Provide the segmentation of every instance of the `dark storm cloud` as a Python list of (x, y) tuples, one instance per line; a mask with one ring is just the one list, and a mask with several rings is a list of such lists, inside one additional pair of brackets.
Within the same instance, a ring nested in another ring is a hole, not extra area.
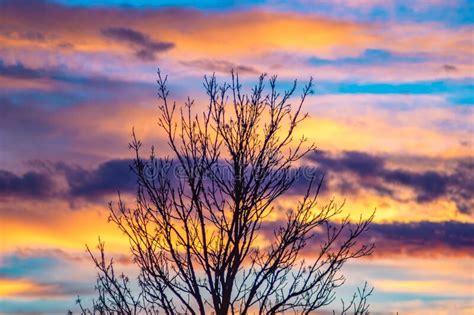
[(256, 69), (252, 67), (243, 65), (237, 64), (224, 60), (197, 59), (199, 60), (183, 61), (179, 62), (183, 65), (188, 67), (206, 71), (226, 73), (227, 74), (232, 70), (233, 70), (241, 74), (259, 74), (260, 72)]
[(27, 172), (22, 175), (15, 174), (6, 170), (0, 170), (0, 196), (7, 197), (12, 197), (16, 196), (20, 197), (37, 198), (44, 198), (50, 196), (54, 185), (52, 179), (48, 175), (32, 171)]
[[(69, 165), (64, 163), (56, 163), (36, 161), (31, 163), (36, 169), (27, 172), (21, 175), (15, 174), (6, 170), (0, 170), (0, 196), (15, 197), (13, 196), (24, 197), (33, 199), (48, 198), (61, 198), (69, 200), (76, 198), (82, 198), (94, 201), (108, 194), (120, 191), (125, 193), (134, 191), (136, 181), (130, 169), (131, 160), (111, 160), (100, 164), (97, 168), (89, 169), (78, 166)], [(67, 187), (60, 187), (55, 180), (63, 178), (67, 182)]]
[(369, 232), (366, 237), (371, 238), (380, 239), (380, 246), (382, 249), (386, 241), (403, 243), (414, 250), (418, 249), (422, 250), (422, 247), (431, 247), (444, 246), (453, 249), (468, 251), (472, 256), (474, 253), (474, 224), (470, 223), (457, 222), (453, 221), (443, 222), (434, 222), (422, 221), (424, 222), (411, 223), (371, 224)]
[(328, 171), (350, 171), (362, 176), (370, 176), (378, 173), (384, 167), (384, 160), (378, 157), (361, 152), (350, 151), (344, 152), (342, 156), (338, 157), (334, 157), (322, 151), (318, 151), (309, 157), (318, 163), (323, 170)]
[[(296, 196), (305, 194), (312, 178), (316, 187), (323, 175), (326, 179), (322, 186), (321, 193), (329, 190), (344, 194), (356, 193), (361, 190), (368, 189), (380, 195), (387, 195), (397, 200), (399, 186), (412, 189), (417, 202), (427, 202), (442, 198), (455, 202), (459, 211), (465, 213), (471, 213), (473, 209), (472, 195), (474, 191), (473, 171), (474, 163), (462, 160), (457, 162), (457, 167), (451, 172), (430, 171), (422, 172), (416, 172), (404, 169), (389, 169), (385, 164), (385, 158), (374, 156), (359, 152), (346, 152), (341, 155), (335, 156), (320, 152), (310, 158), (318, 165), (300, 167), (289, 171), (296, 177), (287, 194)], [(61, 163), (50, 164), (47, 172), (41, 172), (31, 171), (22, 175), (16, 175), (6, 171), (1, 171), (0, 176), (3, 184), (0, 188), (4, 195), (9, 191), (13, 194), (35, 196), (39, 197), (45, 195), (54, 187), (52, 177), (57, 176), (63, 176), (68, 184), (67, 192), (62, 196), (76, 198), (95, 199), (119, 191), (126, 193), (134, 193), (136, 185), (136, 178), (131, 169), (132, 160), (109, 160), (92, 169)], [(178, 164), (174, 163), (169, 173), (172, 181), (178, 180), (183, 173)], [(228, 171), (223, 165), (222, 170)]]
[(447, 255), (460, 256), (474, 256), (474, 224), (453, 221), (441, 222), (433, 222), (424, 221), (415, 223), (405, 223), (371, 224), (369, 231), (362, 237), (361, 242), (373, 242), (376, 246), (375, 255), (384, 256), (389, 256), (404, 255), (417, 257), (418, 256), (443, 256)]
[(155, 54), (162, 52), (172, 49), (175, 45), (174, 43), (168, 42), (157, 41), (152, 39), (148, 35), (138, 31), (132, 29), (120, 27), (112, 27), (110, 28), (102, 29), (101, 32), (102, 35), (108, 38), (116, 41), (125, 43), (132, 47), (135, 51), (135, 55), (140, 59), (146, 61), (152, 61), (156, 58)]
[[(286, 193), (287, 194), (296, 196), (305, 194), (309, 187), (312, 181), (312, 188), (315, 189), (324, 178), (325, 173), (320, 168), (308, 166), (301, 167), (290, 170), (293, 177), (294, 175), (294, 180), (290, 188)], [(324, 183), (320, 187), (320, 192), (324, 192), (328, 189), (328, 185)]]
[(110, 160), (99, 165), (97, 168), (90, 170), (85, 169), (81, 167), (74, 167), (64, 164), (57, 164), (56, 169), (64, 173), (70, 189), (69, 192), (72, 197), (77, 197), (94, 198), (119, 191), (124, 192), (131, 192), (135, 186), (136, 181), (130, 167), (132, 160)]
[(464, 213), (473, 213), (474, 211), (474, 162), (472, 159), (470, 159), (459, 163), (454, 173), (450, 178), (449, 183), (447, 189), (447, 194), (451, 200), (455, 202), (459, 210)]
[(450, 181), (450, 176), (432, 171), (422, 172), (424, 173), (416, 173), (403, 170), (385, 171), (380, 174), (386, 182), (399, 184), (410, 187), (417, 192), (417, 200), (420, 202), (429, 201), (445, 195)]
[[(136, 178), (130, 168), (132, 160), (109, 160), (93, 168), (87, 168), (60, 163), (36, 163), (38, 170), (28, 172), (22, 175), (16, 175), (6, 171), (0, 171), (0, 193), (31, 198), (61, 198), (72, 201), (78, 198), (94, 202), (104, 202), (105, 197), (118, 192), (134, 194), (136, 186)], [(374, 255), (382, 257), (405, 256), (417, 257), (460, 256), (474, 257), (474, 224), (458, 222), (432, 222), (425, 221), (414, 223), (372, 223), (369, 230), (360, 238), (360, 243), (375, 243), (376, 249)], [(438, 176), (449, 178), (441, 192), (434, 189), (433, 195), (450, 198), (456, 202), (461, 211), (468, 212), (472, 210), (470, 199), (474, 184), (468, 180), (473, 167), (472, 163), (460, 163), (454, 174), (463, 174), (465, 175), (435, 176), (429, 172), (417, 174), (404, 171), (388, 171), (379, 157), (372, 157), (357, 153), (349, 153), (338, 158), (325, 155), (325, 168), (330, 172), (345, 170), (354, 174), (360, 174), (359, 179), (370, 174), (369, 179), (378, 176), (369, 166), (376, 168), (382, 177), (381, 185), (385, 184), (388, 179), (394, 182), (426, 191), (439, 180)], [(299, 173), (290, 194), (303, 194), (306, 190), (310, 178), (320, 179), (321, 169), (313, 167), (302, 167), (294, 171)], [(307, 256), (311, 256), (324, 238), (324, 230), (318, 230), (303, 252)], [(285, 222), (264, 222), (260, 231), (268, 238), (272, 238), (274, 232)], [(68, 189), (60, 190), (52, 184), (54, 176), (64, 176)], [(39, 253), (28, 252), (15, 254), (22, 259), (33, 259)], [(18, 269), (2, 270), (11, 276), (17, 272), (21, 273), (21, 264), (17, 263)], [(59, 252), (53, 256), (69, 260), (80, 260), (80, 257), (64, 257), (63, 253)], [(174, 169), (169, 175), (179, 176)], [(346, 161), (349, 157), (353, 158), (351, 162)], [(40, 258), (37, 263), (44, 263)], [(463, 203), (465, 208), (460, 208)]]
[[(375, 250), (373, 255), (383, 257), (390, 257), (404, 255), (414, 257), (436, 257), (449, 255), (474, 257), (474, 224), (453, 221), (441, 222), (433, 222), (423, 221), (414, 223), (371, 223), (368, 230), (358, 238), (359, 244), (375, 244)], [(309, 257), (320, 250), (321, 243), (325, 240), (326, 234), (326, 226), (322, 224), (321, 229), (317, 230), (304, 249), (304, 254)], [(270, 240), (274, 237), (274, 233), (280, 226), (284, 226), (284, 222), (265, 222), (262, 226), (261, 232), (263, 233), (264, 237)], [(342, 232), (340, 242), (342, 242), (347, 235)], [(338, 227), (338, 223), (332, 222), (330, 226)], [(335, 243), (335, 249), (341, 243)]]
[(388, 195), (393, 198), (397, 198), (396, 186), (409, 188), (415, 193), (417, 202), (428, 202), (440, 198), (447, 198), (455, 202), (460, 212), (469, 213), (473, 211), (473, 204), (471, 197), (474, 193), (473, 175), (474, 163), (468, 160), (458, 160), (456, 170), (443, 172), (431, 170), (420, 172), (416, 172), (400, 168), (392, 169), (386, 166), (386, 158), (361, 152), (347, 151), (337, 156), (322, 152), (317, 152), (309, 157), (311, 161), (316, 162), (322, 173), (337, 176), (339, 180), (338, 188), (343, 192), (355, 192), (360, 189), (368, 188), (382, 195)]

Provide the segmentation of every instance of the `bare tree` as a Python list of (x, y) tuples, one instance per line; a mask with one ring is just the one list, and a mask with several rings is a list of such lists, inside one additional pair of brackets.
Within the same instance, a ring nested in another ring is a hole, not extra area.
[[(86, 309), (78, 299), (83, 314), (120, 314), (179, 314), (273, 314), (289, 311), (308, 315), (335, 300), (335, 289), (345, 282), (340, 268), (349, 260), (372, 254), (373, 245), (357, 243), (357, 239), (368, 227), (374, 216), (351, 223), (348, 216), (337, 224), (331, 223), (343, 208), (332, 201), (322, 207), (316, 203), (323, 179), (303, 173), (297, 162), (316, 149), (303, 138), (294, 141), (295, 127), (309, 115), (301, 113), (303, 103), (312, 92), (312, 78), (305, 86), (296, 106), (290, 104), (297, 85), (295, 80), (289, 90), (278, 92), (276, 76), (269, 79), (262, 75), (249, 94), (244, 93), (237, 74), (232, 73), (231, 83), (218, 84), (215, 76), (205, 77), (204, 85), (209, 101), (203, 113), (195, 114), (193, 108), (194, 101), (189, 98), (181, 108), (170, 101), (166, 77), (158, 70), (159, 125), (166, 136), (173, 157), (157, 158), (153, 148), (149, 159), (142, 159), (140, 152), (142, 144), (134, 134), (130, 147), (134, 153), (133, 171), (138, 183), (136, 203), (131, 209), (120, 196), (117, 205), (110, 204), (110, 218), (129, 239), (134, 262), (140, 270), (136, 287), (132, 290), (128, 277), (115, 273), (113, 262), (106, 259), (102, 241), (98, 248), (100, 253), (97, 257), (88, 249), (99, 272), (96, 288), (98, 295), (91, 309)], [(298, 177), (304, 175), (307, 179), (307, 186), (300, 201), (285, 213), (275, 207), (277, 199), (285, 195)], [(373, 292), (366, 287), (355, 294), (349, 305), (343, 305), (342, 313), (367, 314), (367, 297)], [(302, 251), (310, 240), (314, 251), (303, 258)], [(275, 227), (272, 233), (267, 232), (270, 225)]]

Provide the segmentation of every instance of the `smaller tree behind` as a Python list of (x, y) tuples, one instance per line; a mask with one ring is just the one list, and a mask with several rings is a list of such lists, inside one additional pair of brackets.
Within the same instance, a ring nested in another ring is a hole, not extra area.
[[(215, 77), (205, 77), (204, 86), (209, 100), (205, 112), (193, 114), (194, 101), (190, 99), (180, 108), (170, 101), (166, 78), (158, 70), (159, 122), (173, 154), (172, 158), (157, 158), (153, 149), (150, 158), (145, 160), (139, 155), (142, 144), (134, 135), (130, 146), (135, 155), (132, 169), (137, 178), (137, 198), (134, 207), (130, 209), (120, 197), (117, 206), (110, 205), (110, 218), (129, 239), (134, 263), (139, 267), (138, 290), (132, 290), (127, 276), (116, 274), (112, 260), (106, 261), (103, 242), (99, 244), (100, 256), (91, 255), (99, 271), (96, 288), (98, 295), (91, 309), (87, 309), (78, 301), (83, 313), (132, 314), (144, 313), (187, 314), (273, 314), (289, 311), (307, 314), (331, 303), (335, 298), (335, 289), (345, 282), (340, 270), (348, 260), (370, 255), (373, 245), (358, 244), (357, 239), (367, 229), (374, 216), (351, 224), (348, 217), (339, 224), (329, 223), (343, 209), (332, 201), (320, 208), (316, 202), (323, 180), (311, 175), (300, 201), (284, 214), (274, 206), (303, 174), (296, 163), (315, 149), (314, 145), (306, 145), (306, 139), (294, 140), (295, 127), (308, 116), (301, 113), (302, 106), (312, 89), (312, 80), (305, 86), (297, 106), (292, 106), (289, 101), (296, 88), (296, 80), (289, 90), (279, 93), (276, 87), (276, 76), (268, 79), (268, 93), (265, 88), (266, 77), (262, 75), (249, 94), (243, 93), (238, 76), (233, 73), (231, 83), (218, 84)], [(342, 313), (366, 314), (368, 308), (367, 297), (373, 292), (364, 285), (343, 308)], [(309, 240), (317, 251), (302, 257), (302, 252)], [(278, 222), (268, 222), (270, 213)], [(260, 245), (262, 239), (269, 242), (267, 246)]]

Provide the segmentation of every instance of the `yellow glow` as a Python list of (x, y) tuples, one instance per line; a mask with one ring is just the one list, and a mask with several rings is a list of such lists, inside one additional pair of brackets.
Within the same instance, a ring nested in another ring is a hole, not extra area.
[(35, 298), (48, 296), (48, 290), (54, 287), (52, 286), (41, 286), (27, 280), (17, 279), (6, 279), (0, 278), (0, 297), (6, 298), (11, 297), (35, 297)]
[(95, 207), (72, 211), (68, 209), (59, 209), (53, 214), (46, 215), (40, 220), (36, 220), (26, 221), (21, 218), (2, 218), (1, 228), (3, 235), (8, 235), (8, 238), (2, 240), (0, 252), (5, 252), (13, 250), (16, 248), (60, 248), (64, 250), (85, 250), (86, 244), (93, 248), (97, 243), (99, 235), (106, 243), (107, 248), (113, 251), (126, 251), (129, 247), (128, 241), (121, 233), (115, 225), (107, 222), (107, 208)]

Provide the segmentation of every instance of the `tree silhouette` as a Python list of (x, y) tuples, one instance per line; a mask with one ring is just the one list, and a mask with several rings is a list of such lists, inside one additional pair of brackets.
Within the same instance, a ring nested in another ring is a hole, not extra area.
[[(292, 107), (290, 100), (297, 86), (296, 79), (288, 91), (278, 92), (276, 77), (267, 78), (263, 74), (249, 94), (244, 93), (237, 74), (232, 73), (231, 83), (218, 84), (215, 76), (205, 77), (204, 85), (209, 101), (203, 113), (195, 114), (193, 108), (194, 101), (189, 98), (181, 108), (170, 101), (166, 77), (158, 70), (159, 125), (166, 136), (173, 157), (157, 158), (153, 148), (149, 158), (143, 159), (140, 153), (142, 144), (134, 134), (130, 146), (134, 153), (134, 162), (131, 167), (137, 179), (136, 203), (130, 209), (120, 196), (117, 205), (110, 203), (110, 218), (129, 239), (133, 261), (139, 269), (137, 285), (133, 286), (125, 275), (115, 273), (113, 260), (106, 259), (103, 242), (99, 241), (99, 256), (89, 252), (98, 270), (97, 296), (90, 309), (77, 299), (83, 314), (212, 314), (273, 314), (289, 311), (308, 314), (334, 301), (336, 288), (345, 282), (340, 268), (349, 260), (372, 254), (373, 245), (358, 243), (357, 239), (368, 227), (374, 216), (351, 223), (348, 216), (337, 224), (331, 223), (343, 208), (332, 200), (322, 207), (316, 204), (323, 180), (314, 173), (308, 175), (297, 163), (316, 148), (304, 138), (294, 141), (295, 129), (308, 115), (301, 112), (302, 106), (312, 89), (312, 78), (305, 86), (297, 105)], [(285, 212), (276, 206), (277, 199), (282, 199), (300, 177), (308, 180), (301, 201)], [(367, 314), (367, 298), (372, 292), (365, 284), (343, 308), (342, 313)], [(310, 240), (313, 253), (302, 253)]]

